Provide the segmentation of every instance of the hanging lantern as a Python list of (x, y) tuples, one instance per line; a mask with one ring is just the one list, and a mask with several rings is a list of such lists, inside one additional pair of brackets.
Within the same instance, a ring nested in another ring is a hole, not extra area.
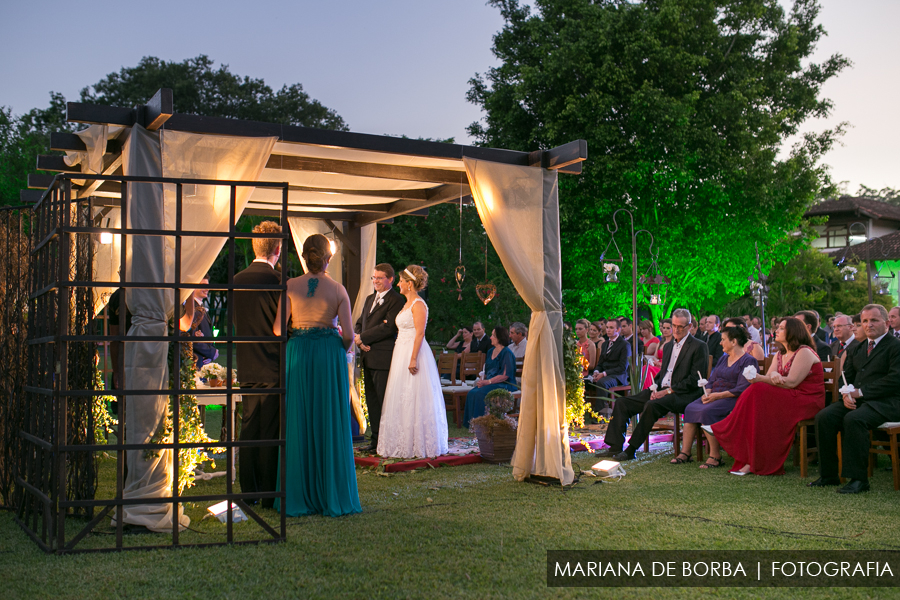
[(657, 305), (661, 304), (661, 296), (658, 294), (651, 294), (650, 299), (650, 304), (653, 305)]

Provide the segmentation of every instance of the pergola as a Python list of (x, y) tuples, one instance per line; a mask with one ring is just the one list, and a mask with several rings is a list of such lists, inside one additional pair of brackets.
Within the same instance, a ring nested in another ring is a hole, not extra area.
[[(91, 125), (77, 134), (52, 133), (51, 147), (68, 155), (38, 157), (38, 169), (64, 174), (31, 176), (25, 197), (36, 201), (32, 279), (28, 311), (29, 378), (22, 406), (41, 406), (42, 416), (22, 437), (30, 449), (24, 450), (25, 496), (31, 504), (21, 525), (47, 550), (69, 551), (110, 511), (142, 510), (156, 519), (161, 505), (170, 504), (166, 524), (177, 546), (181, 519), (177, 486), (171, 483), (172, 470), (178, 474), (178, 449), (204, 446), (180, 443), (176, 423), (173, 443), (158, 443), (151, 439), (171, 394), (176, 414), (184, 387), (169, 388), (166, 372), (180, 373), (180, 357), (165, 358), (167, 344), (183, 341), (165, 325), (189, 288), (196, 286), (225, 243), (230, 243), (230, 273), (226, 284), (204, 286), (228, 292), (260, 288), (234, 285), (234, 239), (241, 237), (285, 237), (289, 234), (238, 234), (234, 224), (242, 214), (278, 217), (287, 222), (298, 248), (308, 234), (333, 232), (342, 244), (343, 264), (330, 274), (347, 286), (356, 318), (371, 287), (369, 276), (375, 264), (377, 225), (402, 215), (425, 215), (432, 205), (450, 201), (473, 201), (489, 237), (516, 289), (533, 311), (523, 371), (521, 411), (512, 473), (519, 481), (535, 473), (571, 483), (573, 476), (568, 446), (562, 354), (561, 276), (557, 173), (579, 173), (588, 151), (583, 139), (549, 150), (523, 152), (175, 113), (171, 89), (161, 89), (146, 105), (130, 108), (68, 103), (67, 120)], [(68, 408), (99, 394), (69, 362), (71, 347), (97, 341), (85, 323), (105, 300), (100, 291), (124, 287), (135, 321), (127, 335), (114, 337), (125, 344), (125, 386), (110, 393), (126, 399), (127, 413), (119, 415), (126, 439), (110, 449), (119, 452), (116, 499), (66, 500), (66, 455), (98, 449), (95, 445), (67, 443)], [(70, 542), (65, 535), (66, 507), (105, 508)], [(232, 491), (230, 481), (225, 495), (214, 499), (234, 500), (277, 541), (286, 535), (283, 514), (280, 536), (243, 502), (250, 498)], [(232, 311), (227, 312), (228, 369), (232, 344), (264, 341), (231, 335)], [(175, 455), (167, 465), (138, 453), (152, 448)], [(250, 443), (232, 441), (230, 428), (225, 443), (230, 461), (233, 449)], [(125, 489), (123, 467), (126, 450), (132, 486)], [(226, 394), (247, 393), (228, 384)], [(120, 518), (116, 549), (122, 549)], [(103, 236), (117, 241), (102, 247)], [(229, 513), (228, 542), (233, 540)]]

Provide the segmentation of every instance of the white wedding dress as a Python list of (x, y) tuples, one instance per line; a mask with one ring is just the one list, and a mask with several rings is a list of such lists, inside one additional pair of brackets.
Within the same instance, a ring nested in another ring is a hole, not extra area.
[[(384, 401), (377, 451), (379, 456), (397, 458), (435, 457), (448, 453), (448, 430), (445, 405), (436, 363), (431, 350), (424, 338), (417, 358), (418, 371), (415, 376), (408, 371), (416, 333), (411, 306), (400, 312), (396, 318), (398, 334), (394, 349)], [(414, 302), (424, 302), (419, 297)]]

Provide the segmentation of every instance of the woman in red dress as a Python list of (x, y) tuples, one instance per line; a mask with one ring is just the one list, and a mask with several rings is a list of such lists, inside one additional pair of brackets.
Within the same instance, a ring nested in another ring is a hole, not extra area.
[(649, 389), (660, 369), (657, 358), (657, 353), (661, 348), (660, 340), (654, 335), (654, 330), (653, 323), (648, 320), (642, 320), (639, 326), (640, 336), (644, 344), (644, 354), (642, 362), (642, 367), (643, 389)]
[(583, 372), (583, 376), (586, 376), (593, 371), (596, 364), (597, 350), (595, 343), (589, 339), (588, 334), (591, 323), (585, 319), (580, 319), (576, 322), (575, 331), (578, 345), (583, 357), (588, 361)]
[(724, 450), (735, 459), (731, 473), (738, 475), (753, 473), (759, 475), (779, 475), (784, 473), (783, 466), (794, 439), (796, 426), (800, 421), (813, 418), (825, 405), (823, 369), (806, 327), (799, 319), (788, 317), (781, 321), (775, 331), (775, 340), (783, 346), (766, 375), (756, 375), (751, 386), (742, 393), (730, 415), (707, 430), (714, 434)]

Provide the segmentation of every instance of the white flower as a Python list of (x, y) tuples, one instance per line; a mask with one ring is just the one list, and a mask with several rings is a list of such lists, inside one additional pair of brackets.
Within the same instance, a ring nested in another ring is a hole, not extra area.
[(855, 391), (856, 389), (854, 385), (852, 384), (847, 384), (843, 386), (837, 391), (842, 394), (849, 394)]
[(708, 381), (707, 379), (702, 379), (702, 378), (698, 380), (698, 387), (704, 387), (707, 385)]
[(200, 370), (200, 376), (209, 379), (225, 380), (227, 376), (227, 369), (223, 366), (213, 362), (203, 366)]
[(655, 382), (651, 384), (649, 388), (651, 392), (653, 392), (657, 391), (658, 387), (658, 386)]
[(754, 281), (750, 283), (750, 286), (751, 290), (759, 289), (763, 286), (762, 285), (759, 281)]
[(745, 368), (742, 373), (745, 378), (750, 381), (756, 378), (758, 374), (758, 369), (754, 366), (750, 365)]
[(619, 268), (616, 264), (612, 263), (603, 263), (603, 272), (606, 273), (614, 273), (619, 272)]
[(846, 274), (850, 273), (855, 274), (858, 272), (856, 268), (848, 265), (848, 266), (843, 267), (840, 271), (842, 274)]

